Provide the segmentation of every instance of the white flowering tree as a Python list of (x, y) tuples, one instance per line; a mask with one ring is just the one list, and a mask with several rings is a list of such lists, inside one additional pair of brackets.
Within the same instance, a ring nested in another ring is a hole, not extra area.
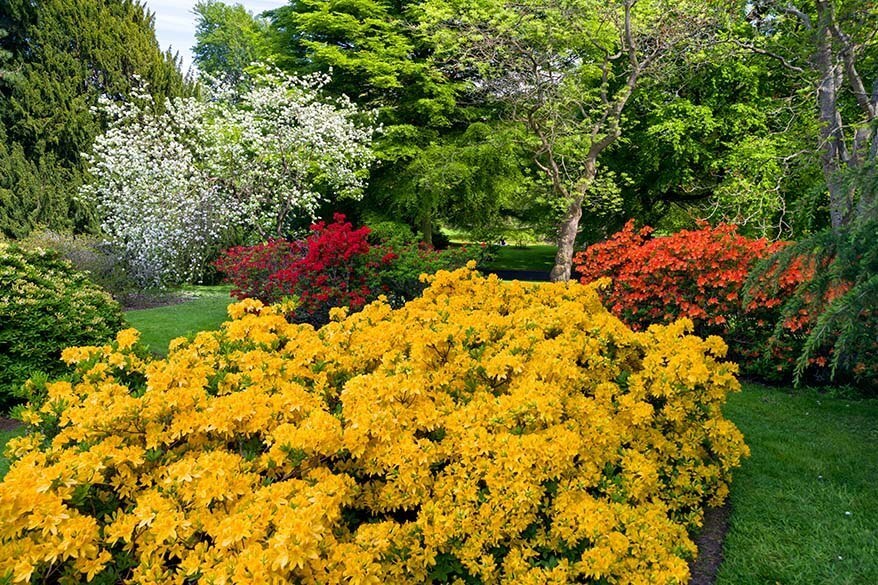
[(232, 193), (243, 206), (248, 226), (264, 238), (284, 235), (289, 229), (290, 220), (305, 214), (310, 216), (329, 193), (338, 197), (358, 197), (362, 192), (372, 157), (370, 145), (374, 131), (374, 116), (360, 111), (345, 97), (327, 101), (320, 92), (329, 81), (329, 76), (319, 75), (297, 78), (269, 72), (260, 76), (247, 90), (221, 101), (236, 101), (235, 107), (221, 109), (215, 116), (211, 134), (218, 139), (209, 159), (212, 165), (211, 173), (220, 180), (222, 188)]
[(321, 202), (331, 197), (356, 197), (361, 194), (371, 160), (372, 116), (359, 112), (348, 100), (325, 101), (320, 92), (329, 79), (319, 76), (298, 79), (272, 73), (248, 79), (249, 83), (232, 90), (215, 85), (208, 88), (203, 98), (179, 98), (157, 105), (144, 91), (121, 103), (102, 99), (101, 108), (109, 120), (108, 130), (96, 139), (92, 153), (88, 157), (92, 179), (80, 194), (95, 203), (106, 236), (123, 252), (135, 278), (145, 286), (197, 281), (229, 230), (243, 228), (263, 238), (284, 235), (294, 219), (311, 218)]

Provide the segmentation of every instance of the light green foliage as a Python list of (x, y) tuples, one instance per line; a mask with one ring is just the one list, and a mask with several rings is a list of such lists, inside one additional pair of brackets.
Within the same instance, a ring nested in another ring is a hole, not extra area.
[(573, 249), (582, 216), (616, 215), (622, 208), (620, 181), (624, 175), (601, 164), (605, 153), (625, 137), (625, 108), (639, 85), (662, 78), (665, 64), (680, 59), (713, 41), (712, 33), (718, 23), (715, 13), (723, 8), (712, 5), (659, 0), (602, 2), (597, 0), (503, 2), (499, 0), (426, 0), (424, 26), (432, 34), (442, 61), (453, 64), (452, 71), (470, 81), (470, 89), (502, 108), (506, 118), (525, 129), (521, 137), (554, 200), (558, 224), (558, 252), (551, 280), (569, 279)]
[(457, 85), (447, 80), (431, 60), (432, 46), (413, 26), (417, 23), (416, 2), (387, 3), (370, 0), (306, 0), (275, 9), (270, 15), (278, 65), (296, 73), (333, 70), (333, 90), (347, 95), (361, 104), (380, 108), (388, 132), (408, 133), (447, 127), (452, 124), (455, 114)]
[(85, 274), (74, 270), (70, 263), (59, 258), (56, 252), (43, 250), (28, 251), (9, 244), (0, 244), (0, 407), (7, 406), (26, 380), (38, 372), (59, 376), (63, 369), (60, 359), (61, 350), (69, 346), (102, 344), (111, 338), (124, 324), (120, 307), (108, 294), (90, 282)]
[(91, 110), (100, 95), (114, 96), (127, 95), (138, 74), (157, 97), (181, 94), (185, 88), (174, 57), (161, 51), (155, 38), (152, 19), (140, 3), (129, 0), (48, 0), (37, 2), (26, 0), (0, 0), (0, 28), (8, 33), (0, 38), (0, 50), (5, 56), (0, 76), (0, 229), (8, 236), (21, 237), (37, 225), (60, 229), (90, 230), (96, 226), (90, 207), (78, 202), (74, 196), (83, 179), (82, 153), (88, 151), (94, 138), (102, 130), (102, 120)]
[(836, 228), (850, 222), (856, 214), (856, 203), (844, 181), (844, 174), (862, 167), (875, 159), (876, 119), (878, 112), (878, 94), (875, 90), (878, 74), (875, 64), (878, 57), (878, 43), (874, 33), (878, 16), (878, 9), (873, 2), (862, 0), (821, 0), (814, 2), (797, 1), (788, 3), (757, 2), (747, 15), (747, 23), (733, 30), (733, 42), (764, 60), (776, 79), (771, 104), (793, 114), (795, 118), (782, 130), (785, 139), (792, 141), (809, 157), (807, 164), (819, 170), (825, 191), (819, 213), (829, 211), (829, 224)]
[(466, 229), (477, 239), (490, 239), (502, 225), (501, 213), (510, 207), (521, 190), (523, 179), (520, 163), (521, 156), (515, 143), (502, 126), (478, 122), (470, 125), (460, 136), (448, 136), (443, 140), (429, 144), (406, 164), (399, 182), (401, 186), (388, 201), (390, 206), (419, 225), (423, 233), (428, 232), (435, 221), (441, 220)]
[(724, 43), (704, 51), (690, 63), (681, 63), (665, 69), (665, 78), (643, 87), (633, 100), (628, 118), (628, 139), (625, 146), (612, 153), (606, 162), (610, 168), (626, 170), (632, 182), (622, 188), (627, 210), (645, 222), (659, 224), (673, 206), (687, 208), (693, 217), (710, 217), (715, 221), (731, 221), (740, 225), (745, 233), (775, 237), (800, 232), (807, 227), (797, 215), (800, 197), (814, 188), (813, 158), (804, 148), (806, 140), (813, 140), (813, 134), (805, 125), (806, 116), (772, 97), (787, 87), (786, 81), (770, 67), (773, 63)]
[(366, 197), (366, 207), (392, 212), (418, 226), (424, 241), (431, 242), (434, 225), (442, 220), (472, 230), (483, 230), (497, 220), (501, 209), (510, 204), (509, 194), (521, 185), (521, 155), (510, 141), (507, 129), (496, 123), (496, 115), (479, 100), (468, 99), (466, 106), (458, 102), (465, 84), (435, 59), (434, 40), (421, 29), (422, 7), (420, 2), (384, 3), (371, 0), (311, 0), (282, 7), (271, 13), (275, 60), (281, 67), (298, 74), (332, 69), (333, 79), (330, 90), (349, 97), (362, 106), (377, 109), (383, 130), (374, 145), (378, 159)]
[(192, 49), (195, 63), (202, 72), (234, 81), (238, 80), (249, 65), (264, 59), (269, 55), (268, 21), (262, 17), (255, 16), (240, 4), (229, 5), (217, 0), (199, 0), (193, 9), (197, 19), (195, 32), (196, 44)]

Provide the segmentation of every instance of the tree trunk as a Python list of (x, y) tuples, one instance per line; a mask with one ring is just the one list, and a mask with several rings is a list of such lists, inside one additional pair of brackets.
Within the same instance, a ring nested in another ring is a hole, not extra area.
[(573, 253), (577, 233), (582, 215), (582, 204), (596, 175), (597, 169), (597, 157), (600, 151), (586, 159), (582, 176), (575, 187), (566, 213), (559, 226), (557, 243), (558, 247), (555, 260), (555, 264), (550, 273), (550, 280), (554, 282), (567, 281), (571, 279)]
[(422, 242), (429, 246), (433, 246), (433, 237), (432, 218), (428, 216), (421, 221)]
[(571, 279), (572, 263), (575, 241), (582, 213), (582, 204), (583, 198), (581, 194), (577, 194), (570, 203), (567, 211), (559, 226), (557, 243), (558, 248), (555, 259), (555, 264), (550, 273), (550, 280), (554, 282), (565, 282)]
[(829, 210), (832, 229), (837, 229), (843, 226), (849, 217), (850, 203), (848, 192), (839, 175), (841, 165), (845, 150), (842, 120), (838, 107), (838, 71), (832, 49), (832, 29), (833, 19), (832, 8), (825, 2), (816, 2), (818, 17), (815, 61), (820, 77), (820, 81), (817, 92), (820, 124), (820, 156), (822, 169), (829, 193)]

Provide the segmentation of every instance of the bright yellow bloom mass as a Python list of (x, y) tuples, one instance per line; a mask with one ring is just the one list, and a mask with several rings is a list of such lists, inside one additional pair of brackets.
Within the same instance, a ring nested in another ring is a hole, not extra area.
[(481, 277), (470, 268), (437, 274), (422, 297), (395, 311), (381, 300), (350, 316), (339, 310), (322, 330), (286, 322), (279, 309), (248, 300), (232, 306), (222, 330), (175, 341), (166, 360), (150, 360), (136, 344), (137, 332), (124, 330), (112, 346), (66, 350), (63, 358), (77, 368), (71, 382), (47, 383), (44, 403), (31, 405), (25, 415), (34, 432), (9, 444), (16, 461), (0, 487), (0, 574), (20, 583), (49, 574), (60, 582), (188, 583), (398, 584), (440, 582), (551, 584), (602, 582), (625, 584), (684, 584), (688, 578), (686, 559), (695, 553), (687, 530), (699, 524), (703, 505), (724, 499), (731, 471), (748, 452), (740, 433), (720, 412), (727, 393), (738, 390), (734, 366), (725, 362), (722, 340), (693, 338), (687, 321), (634, 334), (602, 307), (594, 288), (573, 283), (533, 285)]

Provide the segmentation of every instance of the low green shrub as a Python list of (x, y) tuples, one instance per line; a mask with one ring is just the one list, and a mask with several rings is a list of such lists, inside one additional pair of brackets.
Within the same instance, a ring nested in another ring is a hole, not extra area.
[(74, 269), (73, 265), (54, 251), (40, 249), (28, 250), (15, 245), (0, 243), (0, 408), (5, 409), (22, 395), (22, 384), (37, 372), (53, 375), (60, 374), (64, 369), (60, 359), (61, 350), (69, 346), (82, 345), (99, 345), (110, 339), (125, 324), (120, 306), (112, 297), (89, 280), (85, 273)]
[(419, 238), (408, 224), (396, 221), (388, 220), (381, 220), (379, 221), (367, 221), (366, 224), (369, 228), (368, 240), (370, 244), (375, 245), (387, 244), (400, 246), (416, 244), (419, 242)]

